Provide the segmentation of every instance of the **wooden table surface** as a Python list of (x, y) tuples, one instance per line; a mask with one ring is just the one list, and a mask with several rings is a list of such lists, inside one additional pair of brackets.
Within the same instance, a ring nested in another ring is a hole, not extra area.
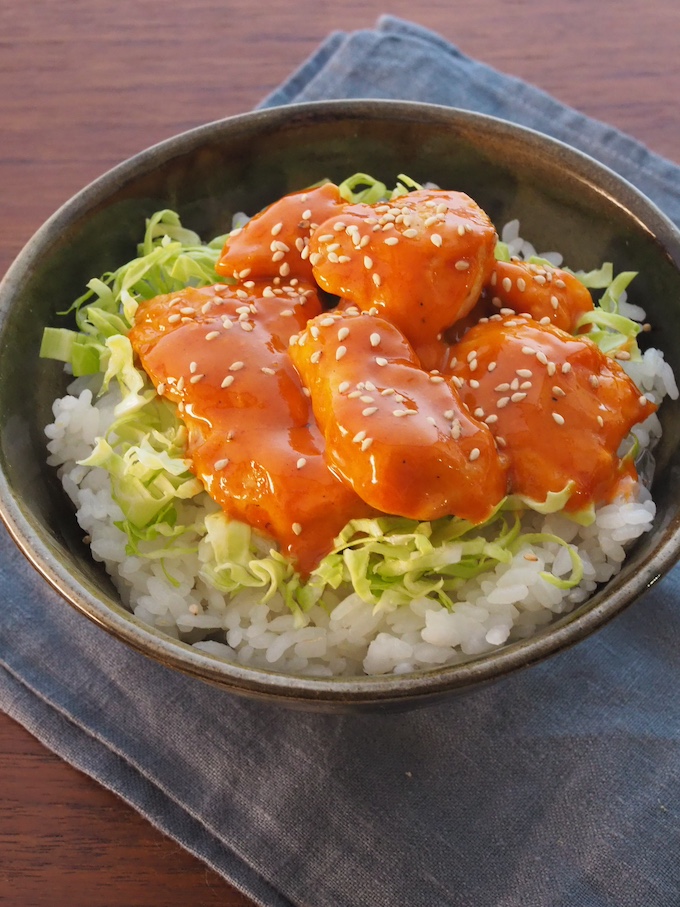
[[(675, 0), (486, 0), (475, 3), (430, 0), (422, 7), (407, 0), (343, 0), (327, 5), (314, 0), (270, 0), (261, 4), (239, 0), (193, 0), (188, 4), (157, 0), (31, 0), (0, 0), (0, 275), (39, 225), (69, 196), (105, 170), (148, 145), (204, 122), (250, 109), (304, 60), (330, 31), (371, 27), (382, 12), (414, 19), (490, 65), (530, 81), (580, 110), (629, 132), (660, 153), (680, 163), (680, 4)], [(154, 829), (120, 800), (54, 756), (18, 725), (0, 713), (0, 904), (21, 907), (138, 907), (222, 905), (244, 907), (252, 902)]]

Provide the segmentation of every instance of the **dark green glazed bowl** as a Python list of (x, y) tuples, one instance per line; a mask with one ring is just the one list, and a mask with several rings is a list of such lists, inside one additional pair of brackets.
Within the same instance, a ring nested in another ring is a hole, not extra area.
[(398, 676), (314, 679), (247, 668), (210, 657), (145, 626), (123, 608), (109, 579), (90, 557), (60, 484), (47, 465), (43, 428), (51, 419), (51, 401), (65, 390), (66, 380), (58, 364), (37, 358), (42, 331), (81, 293), (87, 280), (131, 258), (145, 217), (162, 207), (177, 209), (184, 223), (206, 237), (225, 231), (235, 210), (254, 211), (284, 194), (327, 177), (338, 182), (354, 171), (369, 172), (389, 184), (399, 173), (470, 193), (499, 225), (518, 216), (525, 236), (540, 239), (540, 247), (560, 249), (571, 266), (588, 269), (610, 259), (618, 270), (639, 270), (629, 298), (644, 307), (655, 330), (648, 336), (680, 375), (680, 235), (670, 222), (630, 185), (589, 158), (539, 134), (485, 116), (433, 106), (386, 100), (316, 103), (257, 112), (206, 125), (155, 146), (110, 171), (64, 205), (33, 237), (0, 284), (0, 512), (10, 532), (31, 562), (71, 605), (119, 638), (155, 660), (231, 691), (289, 704), (331, 710), (368, 707), (413, 706), (493, 680), (537, 662), (588, 636), (639, 596), (676, 562), (680, 548), (680, 422), (677, 403), (666, 401), (660, 414), (664, 429), (654, 489), (658, 512), (653, 530), (637, 544), (619, 575), (585, 604), (532, 637), (461, 665)]

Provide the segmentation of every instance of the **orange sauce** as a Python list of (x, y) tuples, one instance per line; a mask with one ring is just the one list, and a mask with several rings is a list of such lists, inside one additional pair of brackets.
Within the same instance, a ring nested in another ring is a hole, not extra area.
[(548, 319), (549, 323), (570, 333), (577, 332), (580, 317), (594, 308), (589, 290), (572, 274), (567, 271), (544, 264), (537, 264), (516, 260), (508, 262), (497, 262), (492, 270), (485, 293), (496, 310), (506, 307), (518, 312), (529, 314), (537, 321)]
[(289, 352), (311, 395), (315, 417), (325, 435), (327, 456), (333, 468), (362, 499), (383, 512), (425, 521), (453, 514), (478, 524), (489, 517), (506, 492), (505, 461), (499, 454), (489, 428), (469, 414), (454, 388), (442, 376), (425, 372), (403, 334), (387, 320), (351, 309), (314, 318)]
[[(464, 193), (425, 189), (380, 205), (346, 205), (333, 183), (283, 197), (229, 236), (216, 269), (236, 285), (189, 289), (141, 303), (129, 339), (158, 392), (176, 404), (189, 432), (187, 455), (209, 494), (228, 513), (272, 538), (306, 575), (332, 547), (333, 539), (351, 518), (386, 513), (425, 521), (452, 514), (478, 524), (487, 518), (508, 492), (539, 501), (573, 483), (567, 510), (576, 511), (626, 492), (636, 475), (633, 464), (616, 453), (631, 427), (657, 409), (638, 390), (619, 365), (583, 336), (572, 336), (581, 315), (593, 308), (589, 292), (568, 272), (548, 267), (494, 261), (496, 231), (485, 213)], [(318, 287), (341, 298), (333, 312), (323, 312)], [(490, 314), (508, 308), (520, 315)]]
[(490, 427), (500, 448), (507, 454), (509, 465), (509, 490), (542, 503), (549, 492), (561, 492), (570, 481), (575, 485), (566, 509), (575, 512), (593, 503), (611, 500), (635, 472), (633, 464), (621, 462), (616, 452), (631, 428), (658, 408), (643, 396), (616, 360), (609, 358), (588, 338), (576, 337), (550, 325), (542, 325), (525, 315), (496, 316), (471, 328), (462, 340), (452, 347), (447, 370), (467, 407)]
[(436, 368), (440, 359), (442, 332), (472, 309), (492, 271), (497, 234), (489, 218), (475, 202), (462, 192), (420, 190), (379, 205), (347, 205), (340, 215), (323, 222), (311, 237), (309, 258), (313, 265), (314, 278), (321, 287), (366, 311), (375, 308), (380, 315), (400, 329), (412, 345), (424, 368)]
[(324, 439), (312, 416), (310, 401), (287, 354), (288, 340), (321, 310), (314, 288), (289, 287), (278, 295), (265, 295), (267, 285), (258, 285), (249, 292), (229, 287), (189, 289), (140, 304), (130, 337), (143, 366), (160, 393), (176, 404), (188, 430), (187, 457), (211, 497), (232, 517), (244, 521), (280, 543), (282, 552), (296, 560), (301, 573), (308, 573), (331, 548), (335, 536), (351, 518), (367, 515), (373, 511), (329, 470), (324, 455)]

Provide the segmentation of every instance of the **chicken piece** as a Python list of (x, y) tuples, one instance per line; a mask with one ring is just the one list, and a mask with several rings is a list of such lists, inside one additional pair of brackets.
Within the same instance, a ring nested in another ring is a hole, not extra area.
[(310, 259), (315, 279), (322, 288), (367, 312), (375, 307), (377, 313), (396, 326), (407, 338), (425, 368), (436, 368), (442, 353), (441, 333), (472, 309), (491, 273), (497, 236), (491, 221), (473, 200), (463, 193), (443, 190), (418, 190), (387, 203), (375, 205), (359, 204), (347, 206), (341, 215), (320, 224), (310, 239)]
[(470, 416), (450, 384), (440, 376), (423, 371), (411, 347), (399, 330), (386, 320), (351, 309), (315, 317), (290, 348), (290, 355), (311, 393), (314, 414), (325, 435), (327, 458), (332, 467), (365, 502), (381, 511), (418, 520), (429, 520), (453, 514), (478, 524), (488, 518), (506, 492), (505, 466), (488, 428)]
[(575, 512), (625, 493), (637, 476), (632, 462), (618, 458), (617, 450), (633, 425), (645, 419), (657, 409), (638, 389), (616, 360), (607, 356), (586, 337), (573, 336), (553, 326), (540, 324), (525, 315), (495, 317), (471, 329), (453, 349), (448, 369), (467, 407), (487, 423), (495, 434), (498, 445), (508, 454), (510, 491), (544, 503), (549, 492), (560, 493), (573, 482), (566, 510)]
[(335, 184), (327, 183), (319, 187), (285, 196), (256, 215), (241, 228), (230, 232), (215, 269), (218, 274), (239, 280), (271, 280), (282, 278), (288, 282), (294, 278), (310, 284), (313, 280), (308, 246), (310, 234), (318, 224), (340, 213), (346, 204)]
[(490, 298), (493, 306), (497, 309), (507, 307), (515, 311), (528, 314), (537, 321), (548, 319), (551, 324), (572, 334), (577, 332), (579, 318), (594, 308), (592, 297), (587, 288), (569, 272), (547, 265), (514, 260), (508, 262), (496, 261), (484, 294)]
[(296, 560), (300, 573), (308, 574), (332, 547), (334, 538), (349, 520), (373, 512), (329, 470), (324, 457), (324, 440), (312, 416), (310, 403), (287, 353), (289, 337), (305, 327), (308, 318), (321, 311), (315, 290), (285, 287), (277, 294), (259, 285), (248, 296), (244, 290), (221, 286), (184, 290), (140, 304), (130, 336), (133, 347), (159, 393), (176, 403), (188, 430), (187, 456), (207, 491), (229, 516), (247, 523), (278, 542), (283, 553)]

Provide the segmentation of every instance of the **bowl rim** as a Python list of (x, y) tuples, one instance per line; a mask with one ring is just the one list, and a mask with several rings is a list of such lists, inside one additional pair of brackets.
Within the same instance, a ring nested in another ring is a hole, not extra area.
[[(628, 578), (622, 588), (609, 589), (605, 601), (599, 591), (588, 601), (588, 605), (529, 637), (462, 663), (405, 674), (308, 677), (241, 665), (193, 648), (145, 625), (119, 603), (106, 601), (90, 584), (76, 580), (50, 550), (43, 531), (14, 494), (4, 470), (0, 470), (0, 517), (17, 545), (36, 570), (73, 607), (109, 633), (165, 665), (237, 693), (291, 703), (373, 705), (392, 702), (424, 700), (485, 683), (534, 664), (584, 639), (620, 612), (667, 572), (680, 555), (680, 514), (671, 521), (661, 542), (643, 558), (636, 573)], [(0, 282), (0, 338), (2, 342), (12, 298), (59, 227), (77, 220), (135, 177), (195, 149), (207, 138), (213, 140), (241, 127), (269, 126), (299, 118), (340, 116), (352, 118), (399, 116), (403, 119), (423, 117), (492, 131), (495, 135), (533, 144), (541, 153), (553, 157), (556, 152), (569, 161), (571, 171), (632, 216), (645, 231), (656, 237), (669, 258), (680, 268), (680, 232), (658, 207), (624, 178), (589, 155), (543, 133), (491, 115), (439, 105), (397, 100), (352, 99), (307, 102), (256, 110), (209, 122), (155, 143), (98, 176), (59, 207), (29, 239)]]

